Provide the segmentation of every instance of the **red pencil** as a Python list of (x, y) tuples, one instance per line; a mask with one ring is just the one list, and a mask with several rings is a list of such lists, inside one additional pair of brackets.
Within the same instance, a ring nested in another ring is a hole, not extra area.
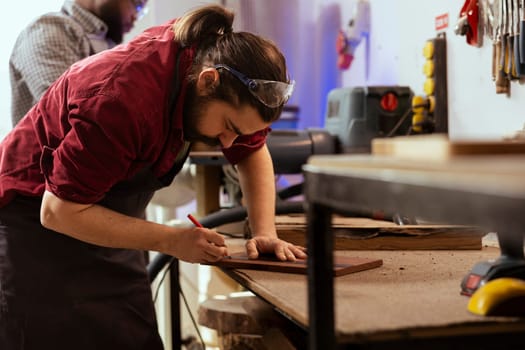
[(189, 214), (187, 216), (192, 223), (197, 227), (198, 227), (202, 228), (203, 226), (202, 225), (193, 215)]

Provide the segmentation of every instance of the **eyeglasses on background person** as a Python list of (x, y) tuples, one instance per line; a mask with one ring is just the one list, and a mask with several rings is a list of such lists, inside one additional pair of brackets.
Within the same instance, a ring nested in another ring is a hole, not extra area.
[(139, 19), (141, 18), (148, 13), (147, 2), (147, 0), (130, 0), (133, 5), (134, 6), (137, 13), (137, 19)]

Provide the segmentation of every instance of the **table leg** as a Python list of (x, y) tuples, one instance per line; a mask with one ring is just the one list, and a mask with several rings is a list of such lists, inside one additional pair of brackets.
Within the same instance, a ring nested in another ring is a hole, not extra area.
[(221, 167), (216, 165), (196, 165), (196, 191), (197, 213), (198, 217), (204, 217), (211, 213), (218, 211), (220, 208), (220, 198), (221, 172)]
[(173, 259), (169, 267), (170, 269), (170, 292), (171, 314), (172, 347), (172, 349), (180, 349), (182, 346), (181, 319), (180, 296), (179, 263), (178, 259)]
[(313, 203), (309, 203), (307, 211), (307, 238), (308, 260), (307, 270), (308, 272), (308, 303), (309, 325), (309, 349), (314, 350), (335, 349), (336, 339), (335, 341), (334, 298), (333, 253), (333, 244), (334, 239), (331, 231), (331, 212), (327, 207)]

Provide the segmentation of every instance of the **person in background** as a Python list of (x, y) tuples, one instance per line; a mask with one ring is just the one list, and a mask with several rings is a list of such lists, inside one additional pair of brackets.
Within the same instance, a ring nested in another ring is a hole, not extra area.
[(289, 80), (284, 56), (274, 43), (252, 33), (232, 31), (233, 14), (217, 4), (194, 9), (177, 20), (148, 29), (129, 42), (84, 59), (74, 64), (50, 86), (39, 101), (0, 143), (0, 349), (127, 349), (162, 349), (143, 251), (157, 251), (191, 263), (215, 262), (229, 254), (223, 236), (210, 229), (192, 226), (174, 227), (144, 220), (144, 211), (155, 191), (170, 184), (186, 159), (192, 143), (198, 141), (220, 148), (229, 162), (236, 165), (247, 209), (252, 238), (246, 241), (246, 254), (253, 259), (262, 254), (275, 254), (281, 261), (307, 257), (304, 248), (279, 239), (275, 226), (275, 184), (272, 163), (266, 142), (271, 123), (278, 119), (293, 90), (294, 82)]
[(13, 127), (40, 98), (50, 85), (75, 62), (81, 59), (113, 47), (122, 42), (124, 34), (131, 30), (136, 20), (142, 15), (146, 5), (146, 0), (66, 0), (60, 11), (45, 14), (35, 19), (19, 34), (11, 54), (9, 64), (9, 70), (12, 95), (11, 118)]

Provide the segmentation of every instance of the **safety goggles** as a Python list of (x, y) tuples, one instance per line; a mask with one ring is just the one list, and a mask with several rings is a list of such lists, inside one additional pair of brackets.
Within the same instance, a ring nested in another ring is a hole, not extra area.
[(279, 107), (287, 102), (291, 96), (293, 92), (295, 84), (295, 80), (290, 83), (284, 82), (249, 78), (242, 73), (224, 64), (213, 65), (215, 69), (225, 69), (233, 75), (243, 83), (254, 97), (263, 104), (268, 107), (273, 108)]
[(148, 13), (148, 9), (146, 5), (147, 0), (131, 0), (132, 3), (137, 13), (137, 19), (139, 19), (141, 18)]

